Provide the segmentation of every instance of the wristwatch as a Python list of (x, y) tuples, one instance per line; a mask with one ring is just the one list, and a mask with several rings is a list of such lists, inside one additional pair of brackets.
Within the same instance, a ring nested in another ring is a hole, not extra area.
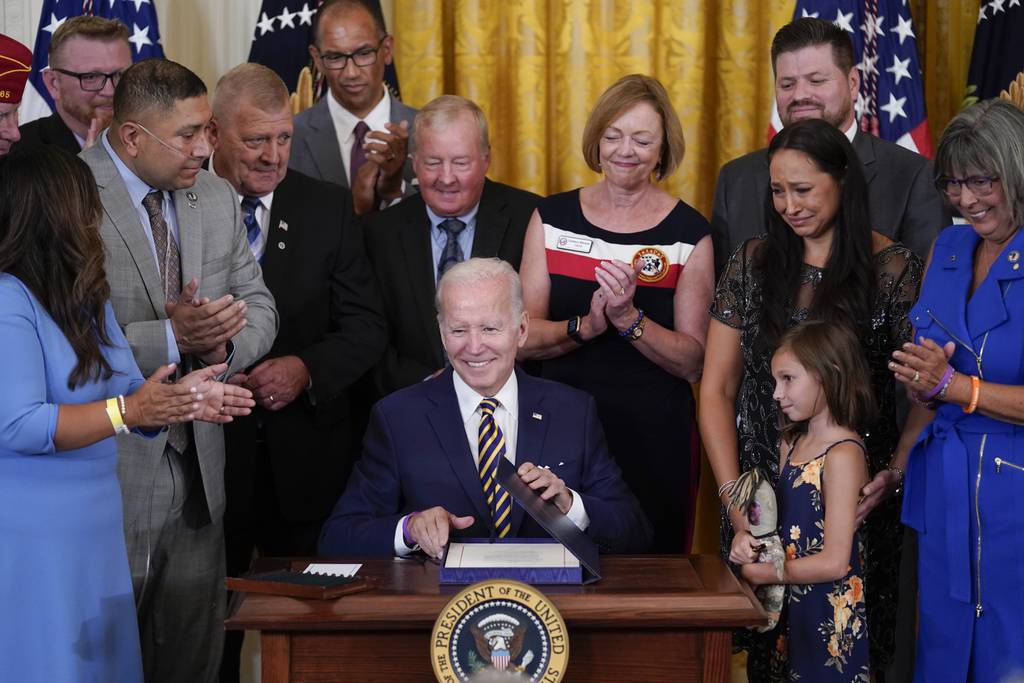
[(578, 344), (583, 345), (586, 341), (581, 335), (580, 330), (582, 321), (581, 316), (577, 315), (567, 321), (567, 333), (568, 337)]
[(643, 334), (647, 318), (641, 314), (640, 318), (629, 332), (627, 336), (630, 342), (634, 342), (640, 340)]

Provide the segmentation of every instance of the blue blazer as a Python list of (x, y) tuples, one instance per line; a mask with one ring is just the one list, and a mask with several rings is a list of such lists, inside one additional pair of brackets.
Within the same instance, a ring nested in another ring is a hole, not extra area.
[[(365, 438), (362, 459), (357, 462), (347, 487), (324, 526), (319, 543), (320, 555), (393, 555), (395, 531), (400, 518), (411, 512), (439, 506), (458, 516), (473, 515), (474, 524), (466, 530), (452, 530), (452, 537), (489, 537), (490, 517), (475, 464), (468, 444), (449, 368), (436, 378), (393, 393), (374, 406)], [(517, 369), (519, 410), (516, 461), (547, 466), (581, 497), (590, 521), (587, 533), (605, 552), (643, 552), (651, 543), (652, 529), (608, 451), (593, 399), (588, 394), (562, 384), (535, 378)], [(511, 535), (521, 537), (544, 537), (548, 534), (517, 505), (513, 505)]]
[[(940, 403), (932, 422), (924, 429), (910, 453), (905, 479), (903, 522), (918, 531), (920, 619), (914, 681), (983, 681), (1004, 680), (1024, 667), (1024, 598), (1024, 524), (1019, 509), (1024, 487), (1024, 427), (976, 412), (967, 415), (958, 404)], [(939, 233), (919, 300), (909, 313), (917, 337), (930, 338), (940, 345), (953, 340), (957, 348), (950, 362), (959, 373), (981, 376), (988, 383), (1018, 386), (1024, 384), (1024, 257), (1024, 230), (1013, 237), (993, 264), (983, 282), (970, 295), (975, 251), (980, 238), (969, 226), (952, 226)]]

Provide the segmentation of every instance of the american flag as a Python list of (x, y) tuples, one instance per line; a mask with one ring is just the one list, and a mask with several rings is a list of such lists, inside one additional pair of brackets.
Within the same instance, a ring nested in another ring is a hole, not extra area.
[(964, 105), (981, 100), (999, 96), (1002, 91), (1009, 89), (1011, 83), (1024, 73), (1024, 9), (1020, 0), (994, 0), (980, 2), (978, 20), (968, 78), (968, 88)]
[[(313, 64), (308, 48), (313, 42), (312, 25), (314, 16), (322, 0), (263, 0), (253, 35), (248, 61), (266, 66), (276, 72), (285, 83), (290, 92), (295, 92), (299, 75), (303, 67), (309, 66), (313, 71)], [(393, 63), (386, 67), (384, 77), (385, 83), (395, 98), (400, 99), (397, 74)], [(323, 88), (317, 87), (318, 92)]]
[(33, 55), (33, 66), (19, 113), (21, 124), (50, 115), (53, 109), (53, 102), (43, 82), (42, 71), (48, 67), (48, 51), (53, 32), (69, 18), (85, 14), (121, 20), (128, 28), (133, 61), (154, 57), (163, 57), (164, 53), (160, 41), (156, 10), (151, 0), (44, 0)]
[[(928, 125), (923, 85), (910, 11), (906, 0), (797, 0), (793, 18), (813, 17), (834, 22), (850, 34), (861, 79), (860, 91), (854, 105), (861, 129), (928, 157), (932, 157), (933, 151)], [(783, 127), (774, 104), (769, 138)]]

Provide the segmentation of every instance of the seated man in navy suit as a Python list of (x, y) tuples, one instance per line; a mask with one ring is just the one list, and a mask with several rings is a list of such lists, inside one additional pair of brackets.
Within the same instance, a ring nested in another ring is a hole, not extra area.
[(319, 552), (323, 555), (407, 555), (418, 550), (439, 558), (450, 537), (543, 537), (548, 534), (495, 482), (498, 456), (518, 464), (518, 475), (546, 500), (550, 500), (606, 552), (641, 552), (650, 544), (652, 530), (609, 452), (592, 397), (566, 385), (535, 378), (515, 369), (516, 354), (528, 335), (528, 314), (523, 310), (521, 280), (510, 265), (496, 258), (474, 258), (449, 268), (437, 286), (436, 301), (441, 337), (451, 366), (434, 378), (391, 394), (374, 406), (361, 458), (320, 537)]

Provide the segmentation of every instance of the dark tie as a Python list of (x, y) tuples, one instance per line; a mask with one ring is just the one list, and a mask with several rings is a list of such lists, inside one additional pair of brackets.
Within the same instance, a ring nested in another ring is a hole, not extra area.
[[(180, 254), (176, 240), (169, 230), (162, 212), (163, 191), (153, 191), (143, 198), (142, 203), (147, 212), (156, 249), (158, 265), (166, 299), (177, 301), (181, 292), (181, 277)], [(168, 444), (179, 453), (184, 453), (188, 445), (188, 434), (185, 424), (173, 424), (168, 428)]]
[(481, 417), (478, 437), (479, 457), (479, 475), (482, 483), (485, 500), (491, 512), (493, 525), (498, 538), (503, 538), (508, 535), (510, 528), (511, 499), (507, 491), (497, 482), (499, 461), (506, 456), (505, 438), (494, 418), (494, 412), (499, 403), (495, 398), (484, 398), (480, 404)]
[(157, 263), (164, 289), (165, 298), (169, 300), (177, 300), (181, 291), (180, 253), (177, 242), (169, 230), (162, 212), (163, 191), (153, 191), (143, 198), (142, 203), (148, 214), (157, 256)]
[(446, 271), (456, 264), (464, 260), (464, 256), (458, 241), (458, 235), (467, 227), (464, 222), (456, 218), (448, 218), (440, 223), (439, 227), (446, 235), (446, 241), (438, 263), (437, 272), (438, 282)]
[(259, 198), (245, 196), (240, 203), (243, 211), (243, 222), (246, 228), (250, 249), (257, 261), (261, 261), (265, 250), (265, 244), (256, 212), (263, 205)]
[(359, 169), (366, 162), (366, 154), (363, 146), (366, 135), (369, 131), (369, 126), (363, 121), (359, 121), (354, 128), (354, 140), (350, 155), (350, 162), (349, 185), (353, 187)]

